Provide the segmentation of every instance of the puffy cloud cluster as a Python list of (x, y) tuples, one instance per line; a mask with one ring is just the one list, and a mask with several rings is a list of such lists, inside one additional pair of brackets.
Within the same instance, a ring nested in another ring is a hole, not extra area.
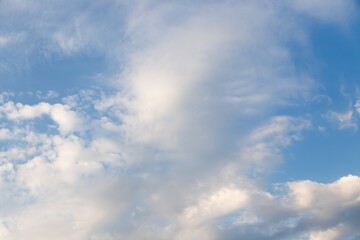
[(360, 207), (359, 202), (359, 191), (360, 177), (349, 175), (338, 180), (330, 184), (323, 184), (309, 181), (305, 181), (288, 183), (292, 205), (295, 209), (309, 214), (311, 219), (309, 224), (313, 224), (310, 228), (314, 228), (310, 234), (310, 240), (334, 239), (350, 239), (360, 236), (360, 232), (356, 226), (358, 221), (358, 216)]
[(359, 177), (350, 175), (329, 184), (325, 184), (309, 181), (289, 182), (285, 185), (286, 189), (286, 194), (274, 195), (269, 193), (256, 191), (252, 190), (248, 190), (247, 195), (248, 199), (246, 204), (238, 208), (237, 215), (230, 215), (227, 221), (232, 221), (233, 224), (231, 228), (225, 230), (221, 228), (219, 235), (219, 239), (306, 239), (314, 240), (337, 239), (353, 239), (359, 236), (360, 232), (356, 226), (358, 220), (359, 202)]
[(26, 105), (19, 103), (15, 104), (11, 101), (3, 104), (0, 109), (0, 113), (6, 118), (10, 120), (17, 121), (27, 120), (41, 117), (44, 115), (48, 115), (53, 121), (57, 123), (59, 132), (62, 134), (66, 134), (72, 131), (76, 130), (80, 130), (82, 122), (81, 118), (73, 111), (69, 109), (69, 106), (62, 104), (50, 104), (45, 102), (41, 102), (35, 105)]
[[(98, 51), (107, 56), (112, 64), (122, 64), (117, 75), (105, 81), (112, 91), (94, 89), (80, 90), (78, 94), (46, 102), (53, 94), (43, 95), (39, 103), (27, 104), (16, 101), (13, 94), (1, 94), (0, 123), (0, 238), (5, 239), (68, 239), (72, 240), (165, 239), (183, 240), (198, 239), (302, 239), (317, 240), (354, 238), (360, 234), (356, 228), (360, 194), (358, 176), (346, 176), (329, 185), (308, 181), (289, 182), (281, 185), (281, 191), (274, 193), (264, 187), (267, 175), (282, 160), (282, 150), (302, 138), (302, 132), (312, 125), (308, 117), (278, 115), (274, 112), (280, 107), (289, 107), (297, 100), (303, 100), (312, 88), (312, 83), (306, 75), (298, 72), (288, 43), (299, 44), (304, 28), (299, 17), (313, 16), (326, 23), (344, 23), (346, 10), (356, 5), (354, 1), (262, 1), (207, 1), (191, 4), (187, 1), (135, 1), (131, 3), (124, 1), (94, 1), (90, 4), (80, 0), (65, 4), (58, 1), (17, 1), (0, 1), (0, 19), (21, 15), (20, 20), (11, 18), (24, 37), (16, 46), (22, 48), (21, 41), (29, 43), (45, 42), (45, 52), (75, 55), (82, 51)], [(9, 39), (0, 37), (0, 47), (7, 47)], [(80, 11), (86, 3), (86, 10)]]

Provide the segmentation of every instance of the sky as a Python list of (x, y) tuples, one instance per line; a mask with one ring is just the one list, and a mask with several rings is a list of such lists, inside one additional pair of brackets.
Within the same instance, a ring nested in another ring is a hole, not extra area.
[(205, 0), (198, 1), (178, 0), (81, 0), (67, 1), (45, 0), (0, 0), (0, 238), (6, 240), (28, 239), (33, 240), (148, 240), (353, 240), (360, 239), (360, 79), (360, 6), (357, 0)]

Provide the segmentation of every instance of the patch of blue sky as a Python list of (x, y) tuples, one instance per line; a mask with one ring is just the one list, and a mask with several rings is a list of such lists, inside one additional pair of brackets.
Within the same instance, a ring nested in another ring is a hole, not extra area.
[(360, 166), (359, 162), (360, 150), (358, 147), (359, 139), (359, 133), (346, 132), (335, 130), (331, 130), (327, 132), (311, 131), (303, 134), (303, 139), (295, 143), (285, 151), (284, 156), (286, 160), (282, 164), (274, 173), (272, 182), (281, 182), (299, 180), (310, 179), (321, 182), (331, 182), (342, 176), (345, 176), (349, 174), (358, 175), (360, 174)]
[[(272, 177), (272, 182), (280, 182), (307, 179), (323, 182), (331, 182), (340, 177), (350, 174), (358, 175), (360, 171), (360, 165), (359, 161), (360, 151), (358, 147), (360, 136), (356, 126), (359, 118), (354, 108), (358, 95), (360, 79), (360, 48), (358, 43), (360, 39), (360, 19), (344, 30), (330, 25), (314, 24), (310, 26), (311, 31), (309, 38), (312, 47), (311, 52), (312, 57), (310, 61), (314, 66), (306, 66), (306, 57), (303, 53), (294, 51), (295, 59), (299, 59), (299, 66), (310, 71), (316, 83), (315, 97), (294, 107), (279, 109), (277, 114), (285, 114), (305, 117), (311, 119), (312, 124), (311, 128), (303, 132), (301, 140), (296, 142), (284, 151), (285, 160), (274, 173)], [(327, 114), (332, 111), (344, 114), (349, 111), (353, 111), (354, 126), (340, 128), (338, 124), (327, 119)]]
[(313, 44), (313, 51), (315, 56), (319, 62), (318, 66), (319, 68), (318, 74), (320, 79), (319, 80), (327, 94), (333, 99), (333, 104), (337, 107), (346, 107), (349, 99), (343, 97), (345, 93), (354, 96), (359, 81), (360, 71), (359, 67), (360, 63), (360, 48), (358, 43), (360, 40), (360, 19), (346, 31), (342, 31), (338, 29), (326, 26), (315, 28), (311, 35)]
[(65, 56), (54, 55), (54, 56), (48, 58), (34, 57), (35, 59), (31, 61), (31, 66), (14, 74), (14, 72), (1, 74), (3, 79), (1, 86), (1, 91), (25, 92), (31, 92), (35, 93), (39, 91), (45, 92), (50, 91), (58, 92), (62, 96), (66, 96), (77, 92), (83, 88), (88, 88), (94, 85), (102, 85), (97, 78), (97, 73), (106, 71), (106, 61), (103, 56), (83, 53), (85, 54), (80, 54)]

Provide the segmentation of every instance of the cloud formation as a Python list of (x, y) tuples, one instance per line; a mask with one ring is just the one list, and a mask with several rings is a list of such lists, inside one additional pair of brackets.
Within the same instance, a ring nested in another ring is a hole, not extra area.
[[(303, 131), (311, 127), (311, 117), (305, 116), (279, 114), (279, 109), (291, 107), (298, 101), (306, 101), (306, 96), (313, 91), (314, 80), (297, 68), (291, 46), (296, 43), (302, 48), (301, 40), (306, 31), (302, 18), (314, 17), (321, 23), (341, 25), (352, 19), (347, 10), (355, 8), (355, 1), (247, 1), (207, 1), (191, 4), (187, 1), (106, 1), (62, 3), (58, 1), (17, 1), (0, 2), (0, 19), (8, 18), (17, 27), (10, 33), (23, 38), (10, 46), (9, 34), (0, 35), (0, 48), (13, 47), (28, 50), (13, 56), (20, 59), (32, 54), (74, 56), (83, 52), (95, 52), (104, 56), (111, 65), (117, 66), (115, 73), (108, 78), (104, 77), (106, 88), (90, 87), (61, 98), (54, 92), (44, 95), (38, 93), (38, 103), (22, 103), (14, 93), (1, 94), (0, 157), (0, 238), (5, 239), (68, 239), (72, 240), (165, 239), (183, 240), (198, 239), (210, 240), (223, 239), (307, 239), (311, 240), (348, 239), (360, 236), (357, 227), (359, 204), (359, 177), (349, 175), (327, 185), (309, 180), (284, 183), (276, 190), (267, 189), (265, 182), (272, 170), (284, 159), (282, 151), (295, 142), (301, 140)], [(348, 127), (349, 117), (333, 113), (333, 118)], [(10, 24), (5, 24), (4, 31), (10, 31)]]

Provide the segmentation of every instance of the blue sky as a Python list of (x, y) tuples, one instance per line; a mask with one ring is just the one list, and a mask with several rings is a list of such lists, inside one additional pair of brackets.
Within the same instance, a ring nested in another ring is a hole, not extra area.
[(82, 1), (5, 0), (0, 3), (0, 239), (24, 239), (117, 240), (121, 239), (222, 240), (252, 239), (257, 240), (359, 240), (360, 178), (359, 151), (360, 95), (359, 67), (360, 61), (360, 28), (359, 3), (354, 0), (291, 0), (270, 1), (252, 0), (200, 1), (196, 3), (189, 1), (136, 0)]
[(358, 97), (358, 79), (359, 73), (358, 68), (359, 62), (359, 46), (356, 44), (359, 40), (359, 21), (357, 17), (351, 25), (344, 28), (338, 28), (328, 24), (312, 25), (310, 30), (311, 50), (312, 58), (310, 62), (302, 60), (299, 64), (307, 65), (312, 64), (311, 69), (320, 87), (317, 90), (319, 94), (323, 94), (332, 101), (306, 105), (305, 107), (301, 106), (296, 114), (309, 114), (313, 115), (314, 124), (326, 128), (326, 131), (312, 131), (304, 133), (304, 139), (290, 147), (287, 152), (289, 159), (280, 168), (281, 174), (281, 178), (302, 179), (312, 179), (325, 182), (330, 182), (344, 175), (349, 174), (359, 175), (359, 169), (356, 156), (360, 154), (357, 144), (359, 137), (358, 131), (355, 126), (348, 129), (339, 130), (335, 123), (327, 123), (323, 116), (328, 111), (334, 111), (345, 112), (352, 108)]

